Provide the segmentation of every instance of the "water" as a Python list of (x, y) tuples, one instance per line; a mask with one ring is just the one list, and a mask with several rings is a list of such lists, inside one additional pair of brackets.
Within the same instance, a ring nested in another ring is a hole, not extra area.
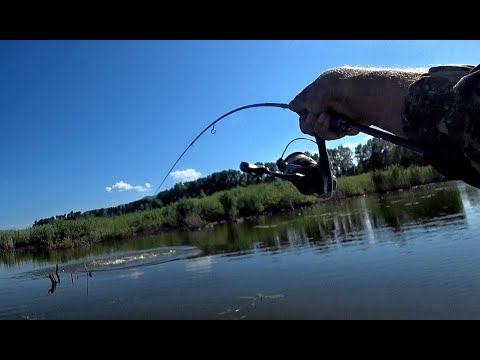
[[(0, 257), (0, 319), (426, 319), (480, 319), (480, 191), (460, 182), (452, 182), (378, 196), (370, 196), (324, 204), (317, 208), (286, 213), (239, 224), (224, 225), (204, 231), (171, 233), (134, 239), (120, 244), (100, 245), (94, 248), (41, 254), (19, 254)], [(54, 274), (58, 262), (60, 282), (55, 289), (46, 274)]]

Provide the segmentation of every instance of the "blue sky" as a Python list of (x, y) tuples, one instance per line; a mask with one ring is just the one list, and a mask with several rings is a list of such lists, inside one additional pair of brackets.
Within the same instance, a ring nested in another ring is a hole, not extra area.
[[(405, 66), (418, 67), (449, 63), (477, 64), (480, 54), (480, 41), (238, 41), (0, 41), (0, 229), (21, 228), (29, 225), (36, 219), (71, 212), (118, 205), (153, 194), (177, 157), (205, 126), (224, 113), (234, 108), (256, 102), (288, 102), (304, 87), (326, 69), (341, 65)], [(177, 181), (199, 174), (203, 176), (225, 169), (237, 169), (241, 161), (275, 161), (292, 138), (303, 135), (299, 129), (297, 116), (286, 109), (248, 109), (219, 122), (216, 135), (206, 133), (176, 166), (177, 178), (170, 176), (160, 190), (169, 188)], [(327, 147), (365, 142), (364, 134), (327, 143)], [(290, 150), (315, 150), (313, 143), (298, 142)]]

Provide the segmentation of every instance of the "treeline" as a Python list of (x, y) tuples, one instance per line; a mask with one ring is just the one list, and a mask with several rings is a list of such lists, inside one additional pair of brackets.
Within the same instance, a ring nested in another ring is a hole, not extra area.
[(354, 151), (347, 147), (340, 146), (334, 149), (327, 149), (332, 165), (333, 171), (337, 177), (352, 175), (357, 175), (378, 170), (385, 170), (394, 166), (404, 167), (415, 166), (427, 166), (428, 164), (423, 160), (422, 156), (408, 149), (398, 146), (377, 138), (372, 138), (363, 145), (357, 145)]
[[(191, 198), (204, 197), (218, 192), (232, 189), (236, 187), (243, 187), (257, 184), (274, 182), (278, 179), (266, 175), (258, 176), (250, 174), (246, 174), (236, 170), (225, 170), (223, 171), (214, 173), (206, 177), (193, 181), (175, 184), (172, 188), (161, 192), (155, 197), (148, 197), (132, 202), (113, 207), (96, 209), (84, 212), (70, 212), (69, 214), (53, 216), (35, 221), (33, 226), (38, 226), (48, 224), (57, 220), (74, 220), (83, 217), (110, 217), (122, 215), (138, 211), (158, 209), (173, 203), (182, 198)], [(278, 171), (275, 163), (269, 162), (265, 163), (257, 162), (256, 165), (263, 165), (272, 171)]]
[[(97, 209), (84, 212), (71, 212), (67, 214), (38, 220), (34, 222), (33, 226), (38, 226), (48, 224), (58, 220), (73, 220), (88, 217), (110, 217), (122, 215), (138, 211), (158, 209), (171, 204), (183, 198), (200, 198), (211, 195), (217, 192), (257, 184), (276, 182), (278, 179), (266, 175), (260, 176), (246, 174), (236, 170), (225, 170), (190, 182), (178, 183), (170, 189), (161, 192), (155, 197), (148, 197), (126, 204), (113, 207)], [(384, 170), (394, 166), (408, 167), (414, 165), (421, 166), (426, 165), (421, 156), (409, 150), (376, 138), (371, 138), (366, 144), (356, 146), (354, 153), (350, 148), (341, 146), (327, 150), (331, 161), (334, 174), (338, 177), (349, 175), (356, 175), (377, 170)], [(272, 162), (257, 162), (256, 164), (265, 165), (270, 171), (278, 171), (276, 164)], [(318, 154), (309, 154), (313, 159), (318, 160)]]

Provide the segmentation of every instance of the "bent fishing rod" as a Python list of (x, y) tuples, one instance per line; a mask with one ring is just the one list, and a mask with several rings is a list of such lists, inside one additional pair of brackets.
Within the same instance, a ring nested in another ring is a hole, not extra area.
[[(326, 148), (325, 140), (315, 135), (315, 141), (307, 138), (296, 138), (288, 143), (276, 164), (280, 172), (271, 171), (263, 166), (253, 165), (247, 162), (241, 162), (240, 167), (241, 172), (259, 175), (268, 175), (292, 182), (295, 187), (303, 194), (321, 196), (330, 194), (336, 190), (336, 177), (332, 174), (331, 163)], [(330, 112), (331, 117), (329, 125), (329, 131), (340, 133), (356, 130), (406, 148), (420, 154), (424, 152), (423, 147), (409, 140), (381, 130), (362, 125), (342, 114)], [(216, 133), (215, 125), (221, 120), (234, 113), (251, 108), (266, 107), (273, 107), (285, 109), (289, 109), (289, 105), (285, 103), (256, 103), (237, 108), (222, 115), (207, 126), (200, 132), (180, 155), (165, 176), (155, 192), (155, 196), (172, 171), (185, 154), (209, 128), (212, 134)], [(303, 152), (294, 152), (283, 159), (285, 152), (290, 144), (297, 140), (308, 140), (317, 144), (319, 157), (317, 162)], [(308, 116), (308, 111), (295, 112), (300, 117), (300, 121)]]

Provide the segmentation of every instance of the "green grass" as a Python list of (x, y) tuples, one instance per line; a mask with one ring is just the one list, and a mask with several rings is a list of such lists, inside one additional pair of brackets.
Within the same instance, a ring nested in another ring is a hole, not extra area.
[(381, 193), (394, 190), (410, 188), (410, 187), (444, 180), (446, 178), (431, 167), (419, 167), (415, 166), (415, 167), (404, 168), (396, 167), (391, 170), (373, 172), (371, 176), (375, 187), (376, 192)]
[[(301, 195), (290, 182), (277, 182), (236, 188), (200, 198), (182, 199), (172, 204), (159, 209), (141, 211), (114, 217), (88, 217), (71, 220), (60, 219), (45, 225), (37, 226), (21, 230), (0, 231), (0, 251), (11, 251), (21, 249), (35, 250), (69, 248), (88, 246), (95, 243), (125, 239), (140, 234), (156, 233), (178, 228), (197, 229), (209, 223), (282, 211), (313, 205), (319, 201), (316, 197)], [(396, 167), (389, 170), (339, 178), (336, 197), (350, 197), (375, 192), (384, 192), (444, 180), (443, 176), (430, 167), (420, 167), (400, 168)]]
[(347, 197), (356, 196), (368, 193), (371, 193), (375, 191), (375, 187), (373, 182), (371, 173), (366, 173), (361, 175), (351, 176), (346, 176), (338, 178), (337, 183), (337, 193), (338, 195)]
[(423, 167), (413, 166), (408, 168), (396, 167), (386, 170), (372, 172), (354, 176), (343, 177), (339, 178), (337, 186), (338, 190), (338, 195), (348, 197), (361, 195), (375, 192), (382, 193), (402, 189), (406, 189), (411, 187), (446, 180), (443, 176), (431, 167), (427, 166)]

